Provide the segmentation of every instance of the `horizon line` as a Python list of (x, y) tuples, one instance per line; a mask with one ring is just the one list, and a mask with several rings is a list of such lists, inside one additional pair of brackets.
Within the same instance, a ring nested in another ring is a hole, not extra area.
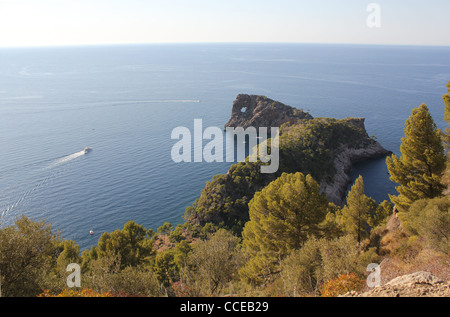
[(255, 45), (261, 44), (268, 45), (334, 45), (339, 45), (372, 46), (385, 46), (408, 47), (435, 47), (450, 48), (450, 45), (436, 44), (403, 44), (381, 43), (365, 43), (337, 42), (281, 42), (273, 41), (263, 42), (241, 41), (231, 42), (225, 41), (203, 42), (199, 41), (197, 42), (134, 42), (126, 43), (128, 42), (106, 43), (90, 43), (68, 44), (54, 44), (32, 45), (22, 45), (0, 46), (0, 49), (21, 49), (44, 48), (64, 48), (87, 47), (117, 46), (127, 46), (150, 45), (219, 45), (223, 44), (228, 45), (238, 45), (236, 44)]

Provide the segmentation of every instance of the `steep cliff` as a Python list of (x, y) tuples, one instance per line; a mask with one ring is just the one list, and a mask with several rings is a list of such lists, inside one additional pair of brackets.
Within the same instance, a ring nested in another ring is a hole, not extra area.
[[(349, 177), (349, 173), (352, 169), (354, 164), (358, 162), (387, 156), (393, 153), (387, 150), (377, 141), (371, 139), (362, 147), (349, 146), (348, 144), (343, 144), (336, 152), (333, 158), (333, 164), (335, 168), (335, 173), (331, 180), (321, 181), (321, 190), (326, 194), (330, 202), (332, 202), (338, 205), (342, 205), (346, 190), (351, 180)], [(364, 123), (366, 119), (360, 118), (358, 119), (353, 118), (347, 119), (349, 123), (353, 124), (361, 129), (367, 135)]]

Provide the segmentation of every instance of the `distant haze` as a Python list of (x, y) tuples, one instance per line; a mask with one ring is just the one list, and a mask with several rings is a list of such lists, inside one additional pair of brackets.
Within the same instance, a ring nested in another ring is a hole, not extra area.
[[(31, 46), (50, 46), (134, 43), (253, 42), (351, 43), (360, 44), (437, 45), (445, 46), (450, 45), (450, 38), (447, 33), (450, 28), (450, 0), (399, 0), (393, 1), (317, 0), (313, 1), (295, 0), (144, 0), (0, 0), (0, 47)], [(367, 22), (371, 12), (366, 10), (372, 2), (380, 9), (378, 27), (370, 27)]]

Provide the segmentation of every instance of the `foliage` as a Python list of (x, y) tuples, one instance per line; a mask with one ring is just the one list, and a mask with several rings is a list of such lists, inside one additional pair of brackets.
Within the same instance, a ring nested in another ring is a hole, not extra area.
[(367, 135), (365, 131), (356, 126), (351, 119), (340, 120), (329, 118), (317, 118), (295, 125), (286, 125), (282, 126), (282, 133), (280, 139), (280, 158), (281, 170), (288, 173), (299, 172), (306, 174), (310, 174), (319, 182), (323, 180), (330, 181), (335, 172), (333, 162), (333, 157), (340, 149), (344, 145), (350, 148), (361, 148), (373, 142)]
[(342, 221), (345, 233), (353, 235), (357, 240), (359, 244), (362, 239), (368, 236), (370, 228), (368, 222), (371, 215), (375, 213), (376, 208), (376, 204), (374, 200), (366, 196), (364, 192), (364, 185), (362, 176), (359, 176), (352, 187), (347, 196), (347, 205), (342, 210)]
[(184, 235), (184, 226), (182, 225), (177, 225), (173, 231), (171, 231), (169, 237), (169, 241), (173, 243), (178, 243), (186, 239), (186, 238)]
[(446, 165), (446, 158), (441, 140), (441, 134), (433, 120), (426, 105), (424, 103), (419, 107), (414, 109), (410, 117), (406, 122), (405, 135), (402, 139), (401, 150), (402, 156), (398, 158), (395, 154), (391, 157), (387, 158), (387, 166), (391, 176), (391, 180), (400, 185), (396, 188), (399, 194), (398, 196), (390, 195), (390, 199), (397, 207), (401, 211), (406, 211), (414, 201), (427, 198), (433, 198), (441, 195), (444, 187), (441, 183), (441, 174), (444, 170)]
[(329, 240), (325, 238), (311, 238), (298, 250), (293, 251), (282, 263), (282, 268), (280, 274), (284, 284), (284, 288), (287, 296), (311, 295), (315, 296), (319, 294), (325, 282), (337, 278), (341, 275), (355, 272), (359, 275), (362, 276), (368, 263), (377, 262), (379, 259), (372, 249), (367, 252), (361, 252), (357, 242), (353, 237), (348, 235), (335, 239)]
[(63, 240), (59, 245), (59, 249), (61, 250), (56, 262), (56, 268), (59, 273), (65, 272), (68, 264), (73, 263), (80, 263), (81, 261), (79, 246), (77, 245), (76, 245), (75, 241), (69, 240)]
[[(447, 94), (444, 95), (443, 98), (445, 106), (444, 113), (444, 120), (448, 123), (446, 124), (450, 124), (450, 80), (447, 84)], [(448, 151), (449, 148), (450, 150), (450, 130), (448, 127), (445, 129), (445, 133), (443, 136), (444, 143)]]
[(217, 175), (207, 184), (194, 204), (186, 209), (185, 218), (188, 222), (200, 224), (212, 223), (240, 235), (245, 224), (249, 219), (248, 204), (255, 194), (284, 173), (293, 173), (300, 172), (304, 174), (310, 174), (317, 181), (331, 181), (335, 172), (333, 162), (334, 155), (339, 152), (343, 145), (353, 148), (361, 148), (373, 142), (367, 135), (364, 130), (355, 125), (352, 119), (339, 120), (328, 118), (315, 118), (311, 120), (305, 120), (293, 125), (285, 124), (280, 129), (280, 167), (278, 173), (272, 174), (264, 174), (260, 173), (262, 163), (258, 161), (253, 163), (248, 161), (234, 164), (225, 175)]
[(105, 258), (118, 257), (122, 269), (128, 266), (137, 266), (145, 263), (149, 263), (149, 257), (153, 254), (151, 236), (149, 236), (149, 232), (141, 225), (136, 224), (134, 221), (128, 221), (122, 230), (117, 230), (111, 233), (104, 232), (99, 239), (98, 245), (95, 249), (88, 252), (83, 252), (84, 261), (94, 260), (98, 258), (107, 257)]
[(16, 220), (15, 225), (10, 226), (0, 229), (0, 272), (2, 296), (36, 296), (42, 289), (46, 282), (58, 255), (59, 237), (52, 232), (51, 225), (44, 221), (36, 222), (24, 216)]
[(267, 185), (270, 181), (275, 179), (275, 176), (271, 174), (260, 174), (260, 168), (262, 163), (258, 161), (255, 163), (246, 161), (235, 164), (231, 166), (227, 174), (214, 176), (212, 181), (207, 183), (200, 196), (194, 203), (194, 204), (186, 209), (185, 218), (188, 222), (193, 222), (205, 225), (208, 223), (212, 223), (220, 227), (228, 229), (238, 235), (240, 234), (244, 225), (249, 220), (248, 211), (248, 204), (255, 192), (260, 190)]
[(338, 220), (342, 213), (342, 209), (338, 206), (333, 203), (329, 203), (328, 206), (327, 213), (323, 222), (319, 225), (321, 233), (321, 237), (324, 237), (330, 239), (338, 238), (344, 234), (342, 224), (340, 224)]
[(168, 249), (157, 254), (152, 268), (158, 280), (163, 286), (167, 288), (173, 283), (180, 280), (180, 268), (179, 264), (175, 261), (176, 253), (174, 249)]
[(167, 222), (164, 223), (164, 224), (160, 226), (157, 230), (157, 234), (169, 234), (173, 229), (173, 225), (171, 223)]
[(241, 261), (241, 257), (237, 247), (241, 239), (236, 237), (226, 230), (222, 229), (215, 233), (212, 237), (207, 240), (196, 243), (188, 258), (188, 265), (185, 271), (185, 277), (188, 284), (195, 289), (197, 293), (205, 295), (217, 295), (222, 289), (233, 277), (234, 273), (238, 270)]
[(243, 232), (243, 248), (251, 258), (241, 272), (250, 281), (259, 283), (268, 278), (279, 269), (279, 261), (285, 257), (293, 250), (300, 248), (309, 235), (317, 234), (319, 230), (319, 224), (324, 220), (328, 206), (328, 202), (325, 196), (321, 194), (319, 186), (310, 175), (305, 176), (301, 173), (291, 174), (284, 174), (271, 183), (260, 192), (256, 193), (249, 205), (250, 220), (246, 225)]
[(450, 244), (449, 240), (450, 232), (450, 197), (446, 196), (432, 199), (419, 200), (412, 204), (408, 212), (403, 212), (398, 215), (403, 222), (404, 228), (412, 235), (416, 235), (424, 238), (431, 247), (445, 253), (450, 252)]
[(341, 275), (336, 279), (331, 280), (324, 284), (323, 288), (321, 293), (322, 297), (336, 297), (344, 294), (350, 291), (359, 291), (363, 287), (365, 280), (361, 279), (354, 273), (346, 274)]
[(360, 175), (355, 182), (347, 196), (347, 205), (338, 213), (337, 220), (342, 226), (344, 234), (352, 234), (359, 243), (369, 237), (372, 229), (386, 220), (392, 211), (392, 206), (389, 202), (385, 201), (378, 205), (376, 204), (375, 200), (365, 195), (363, 177)]

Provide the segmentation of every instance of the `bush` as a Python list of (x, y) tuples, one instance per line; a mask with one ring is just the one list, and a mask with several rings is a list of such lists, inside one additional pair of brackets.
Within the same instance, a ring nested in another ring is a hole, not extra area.
[(350, 236), (345, 236), (338, 239), (331, 240), (311, 238), (307, 241), (301, 249), (293, 252), (283, 261), (282, 265), (281, 276), (284, 282), (284, 288), (287, 296), (313, 295), (311, 296), (319, 295), (324, 284), (328, 281), (339, 278), (342, 275), (348, 275), (354, 272), (364, 276), (368, 264), (377, 262), (379, 259), (373, 247), (366, 252), (360, 252), (356, 240)]
[(337, 278), (329, 281), (325, 283), (322, 289), (321, 293), (322, 297), (336, 297), (344, 294), (351, 291), (357, 291), (361, 290), (364, 285), (365, 281), (361, 279), (354, 273), (347, 274), (341, 275)]
[(446, 253), (450, 252), (449, 240), (448, 238), (450, 234), (450, 215), (449, 211), (450, 207), (450, 197), (446, 196), (432, 199), (425, 199), (417, 201), (413, 204), (411, 206), (408, 212), (402, 212), (398, 215), (403, 222), (403, 225), (409, 234), (418, 236), (423, 238), (431, 248)]

